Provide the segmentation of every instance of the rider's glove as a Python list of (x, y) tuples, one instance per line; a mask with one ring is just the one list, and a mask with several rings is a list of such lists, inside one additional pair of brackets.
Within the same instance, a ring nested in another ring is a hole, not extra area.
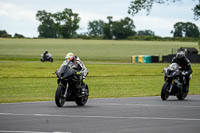
[(184, 76), (188, 75), (188, 72), (182, 72), (183, 77)]
[(185, 76), (185, 72), (182, 72), (182, 75)]
[(185, 75), (188, 75), (188, 72), (185, 72)]
[(84, 79), (82, 80), (84, 84), (86, 84), (86, 80)]
[(81, 75), (81, 72), (76, 72), (77, 75)]

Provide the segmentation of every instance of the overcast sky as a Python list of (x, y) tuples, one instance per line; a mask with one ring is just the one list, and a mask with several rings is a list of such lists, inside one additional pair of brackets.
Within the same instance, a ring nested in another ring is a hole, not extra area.
[(146, 16), (146, 12), (142, 12), (133, 17), (127, 13), (129, 5), (131, 0), (0, 0), (0, 30), (6, 30), (10, 34), (14, 35), (14, 33), (22, 34), (27, 37), (37, 37), (39, 33), (37, 32), (37, 28), (39, 24), (39, 21), (37, 21), (35, 16), (38, 10), (45, 10), (48, 12), (56, 13), (54, 12), (62, 11), (66, 8), (72, 9), (73, 12), (78, 13), (81, 18), (80, 24), (80, 28), (78, 32), (87, 32), (87, 27), (88, 21), (97, 20), (101, 19), (107, 22), (107, 16), (113, 16), (113, 20), (118, 20), (128, 16), (132, 18), (136, 27), (136, 31), (141, 30), (149, 29), (155, 32), (156, 35), (163, 36), (172, 36), (169, 31), (173, 30), (173, 25), (177, 22), (191, 22), (195, 23), (200, 28), (200, 21), (195, 21), (193, 18), (193, 13), (192, 9), (198, 1), (188, 0), (184, 0), (175, 4), (165, 5), (161, 5), (155, 4), (149, 16)]

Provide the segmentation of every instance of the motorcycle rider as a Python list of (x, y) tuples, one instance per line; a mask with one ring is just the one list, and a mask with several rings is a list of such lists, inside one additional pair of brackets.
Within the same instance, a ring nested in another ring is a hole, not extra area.
[[(73, 66), (72, 67), (78, 70), (80, 71), (76, 73), (81, 76), (82, 76), (82, 81), (81, 81), (84, 85), (86, 81), (86, 77), (88, 74), (88, 70), (84, 64), (80, 59), (79, 57), (74, 54), (70, 52), (71, 53), (67, 53), (65, 57), (65, 61), (62, 63), (65, 63), (67, 61), (71, 61), (73, 62)], [(85, 90), (86, 91), (84, 87), (80, 87), (83, 88), (81, 93), (84, 94), (85, 94)]]
[(45, 51), (43, 54), (43, 60), (47, 60), (48, 52), (49, 51)]
[(189, 59), (186, 58), (188, 57), (186, 57), (184, 52), (182, 51), (178, 51), (180, 52), (177, 52), (176, 56), (172, 59), (172, 63), (176, 63), (180, 66), (182, 71), (183, 71), (182, 73), (183, 77), (184, 75), (186, 79), (186, 86), (184, 91), (187, 92), (189, 92), (189, 86), (190, 76), (192, 73), (191, 63), (190, 63)]

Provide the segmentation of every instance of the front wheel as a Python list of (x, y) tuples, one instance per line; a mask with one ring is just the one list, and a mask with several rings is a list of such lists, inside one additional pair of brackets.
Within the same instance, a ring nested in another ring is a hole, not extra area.
[(66, 100), (64, 96), (65, 94), (65, 90), (62, 86), (58, 86), (57, 90), (56, 91), (55, 98), (55, 102), (58, 107), (63, 107), (63, 105), (64, 105)]
[(44, 62), (44, 60), (42, 59), (39, 60), (42, 62)]
[(162, 88), (161, 93), (161, 99), (163, 100), (167, 100), (169, 96), (169, 92), (170, 84), (167, 82), (165, 82)]

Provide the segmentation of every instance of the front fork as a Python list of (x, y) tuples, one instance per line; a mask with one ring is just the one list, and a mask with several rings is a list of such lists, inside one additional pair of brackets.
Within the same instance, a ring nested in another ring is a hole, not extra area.
[(66, 85), (62, 84), (62, 81), (61, 83), (60, 81), (59, 86), (63, 86), (61, 87), (66, 89), (65, 90), (63, 97), (66, 98), (67, 96), (68, 89), (69, 87), (69, 83), (67, 81)]
[(168, 77), (165, 77), (165, 82), (168, 82), (170, 84), (169, 88), (168, 93), (171, 93), (173, 88), (174, 82), (174, 80), (170, 81), (169, 81)]
[(68, 90), (69, 84), (68, 82), (67, 82), (65, 91), (64, 96), (66, 99)]
[(169, 93), (173, 92), (172, 91), (173, 85), (173, 83), (170, 84)]

